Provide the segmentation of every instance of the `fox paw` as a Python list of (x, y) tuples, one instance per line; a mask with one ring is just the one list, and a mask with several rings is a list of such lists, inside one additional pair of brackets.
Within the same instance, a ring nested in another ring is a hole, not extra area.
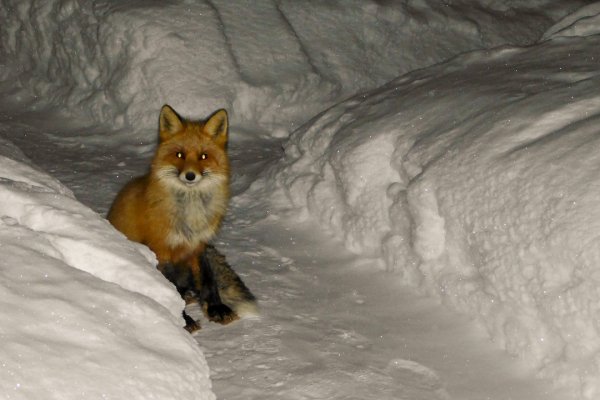
[(191, 334), (201, 329), (201, 326), (196, 321), (192, 321), (187, 323), (184, 329), (190, 333)]
[(224, 304), (217, 304), (215, 305), (211, 305), (207, 307), (206, 312), (207, 318), (211, 321), (219, 323), (225, 325), (230, 323), (240, 318), (231, 308)]
[(201, 329), (201, 328), (200, 324), (188, 315), (184, 310), (182, 313), (182, 315), (186, 324), (185, 328), (189, 333), (193, 333)]

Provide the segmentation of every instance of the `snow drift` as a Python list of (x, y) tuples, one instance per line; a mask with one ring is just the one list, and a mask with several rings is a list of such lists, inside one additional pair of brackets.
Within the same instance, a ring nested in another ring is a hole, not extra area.
[(251, 197), (262, 191), (270, 193), (272, 214), (285, 209), (320, 221), (321, 226), (340, 238), (353, 252), (381, 259), (384, 266), (408, 284), (437, 295), (457, 309), (474, 316), (486, 326), (492, 338), (513, 355), (527, 359), (543, 376), (552, 377), (560, 384), (572, 386), (583, 398), (597, 398), (600, 394), (600, 269), (600, 154), (600, 32), (599, 25), (600, 7), (595, 3), (553, 27), (542, 42), (527, 48), (506, 47), (466, 54), (446, 63), (405, 75), (377, 89), (335, 105), (293, 133), (285, 148), (286, 158), (252, 186)]
[(75, 200), (69, 190), (52, 178), (25, 163), (24, 158), (10, 143), (2, 141), (0, 160), (0, 244), (2, 255), (0, 262), (0, 336), (3, 340), (0, 374), (0, 391), (6, 399), (64, 399), (68, 398), (147, 399), (193, 398), (198, 399), (213, 399), (204, 356), (191, 336), (182, 329), (181, 313), (183, 302), (175, 290), (154, 267), (155, 258), (145, 247), (128, 242), (101, 217)]
[(574, 7), (583, 2), (573, 1), (567, 6), (555, 1), (539, 1), (533, 6), (520, 0), (501, 5), (485, 2), (475, 8), (470, 0), (443, 4), (437, 1), (397, 2), (346, 2), (342, 5), (294, 0), (253, 2), (250, 7), (246, 1), (127, 2), (55, 0), (49, 1), (2, 0), (0, 10), (0, 56), (5, 62), (0, 68), (0, 79), (12, 94), (11, 98), (37, 108), (60, 105), (70, 116), (82, 118), (88, 124), (102, 123), (137, 130), (155, 128), (157, 111), (166, 102), (185, 115), (208, 115), (217, 108), (226, 107), (232, 111), (232, 120), (243, 126), (265, 128), (276, 135), (285, 135), (302, 117), (313, 115), (342, 98), (362, 90), (376, 87), (405, 72), (441, 61), (461, 52), (507, 43), (518, 44), (533, 43), (566, 7)]

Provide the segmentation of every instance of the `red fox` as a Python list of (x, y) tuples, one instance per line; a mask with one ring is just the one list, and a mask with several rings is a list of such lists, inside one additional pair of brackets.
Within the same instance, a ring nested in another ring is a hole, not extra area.
[[(182, 118), (169, 106), (165, 105), (161, 110), (159, 120), (159, 143), (148, 173), (129, 182), (117, 196), (108, 214), (108, 220), (131, 240), (145, 244), (155, 253), (159, 263), (158, 268), (177, 288), (186, 301), (198, 300), (209, 320), (226, 324), (238, 318), (237, 312), (255, 306), (255, 298), (212, 245), (205, 251), (210, 240), (215, 236), (227, 209), (229, 197), (229, 183), (230, 167), (227, 153), (228, 131), (228, 118), (225, 109), (218, 110), (204, 122), (189, 121)], [(199, 325), (183, 311), (186, 329), (192, 331), (199, 329)], [(235, 311), (221, 301), (221, 293), (229, 303)]]

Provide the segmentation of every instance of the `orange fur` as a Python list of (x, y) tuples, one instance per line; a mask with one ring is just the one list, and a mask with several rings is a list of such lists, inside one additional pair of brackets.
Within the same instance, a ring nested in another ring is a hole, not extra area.
[(187, 121), (178, 116), (172, 108), (166, 105), (162, 108), (159, 120), (159, 143), (149, 173), (128, 183), (117, 196), (108, 214), (108, 220), (131, 240), (146, 244), (156, 255), (160, 264), (183, 264), (191, 267), (195, 280), (199, 279), (198, 257), (217, 232), (226, 210), (229, 198), (229, 162), (226, 150), (228, 135), (228, 122), (225, 110), (216, 111), (206, 122)]

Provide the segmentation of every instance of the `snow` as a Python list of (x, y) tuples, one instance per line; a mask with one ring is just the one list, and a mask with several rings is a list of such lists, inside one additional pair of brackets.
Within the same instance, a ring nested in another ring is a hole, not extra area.
[[(6, 398), (215, 398), (236, 398), (595, 399), (600, 393), (597, 268), (600, 257), (597, 240), (597, 127), (600, 116), (598, 3), (547, 1), (457, 1), (356, 2), (262, 1), (249, 6), (243, 1), (128, 2), (4, 0), (0, 1), (0, 84), (4, 110), (0, 116), (0, 243), (4, 256), (0, 263), (1, 338), (0, 390)], [(102, 218), (120, 185), (145, 170), (155, 142), (158, 110), (166, 102), (184, 115), (200, 119), (218, 108), (227, 107), (232, 120), (233, 202), (218, 244), (260, 300), (263, 317), (224, 327), (204, 323), (195, 340), (181, 328), (182, 299), (154, 267), (155, 257), (143, 246), (128, 242)]]
[(563, 37), (596, 35), (598, 31), (597, 25), (600, 12), (600, 5), (596, 1), (595, 3), (582, 7), (559, 21), (545, 32), (542, 38), (544, 40), (551, 38)]
[(0, 335), (3, 339), (2, 364), (0, 371), (0, 392), (8, 399), (61, 398), (166, 398), (173, 395), (207, 399), (215, 398), (209, 390), (208, 367), (194, 341), (177, 326), (183, 302), (154, 267), (155, 257), (144, 247), (126, 242), (104, 219), (74, 199), (72, 193), (57, 181), (23, 162), (16, 161), (3, 155), (0, 159), (1, 169), (0, 176), (0, 240), (3, 256), (0, 262), (1, 302), (4, 312), (0, 314)]
[(470, 53), (438, 66), (408, 74), (377, 89), (334, 106), (297, 131), (285, 145), (286, 156), (263, 181), (257, 181), (249, 199), (262, 191), (274, 193), (272, 207), (286, 209), (292, 204), (301, 217), (311, 216), (355, 253), (382, 259), (387, 270), (395, 271), (406, 284), (441, 297), (445, 303), (480, 320), (494, 340), (511, 354), (527, 360), (541, 375), (576, 387), (585, 399), (599, 396), (600, 334), (596, 320), (600, 302), (596, 266), (600, 264), (598, 212), (598, 124), (600, 120), (599, 69), (600, 28), (592, 23), (600, 14), (597, 3), (578, 12), (583, 28), (570, 19), (552, 28), (548, 40), (527, 48), (503, 48)]
[[(206, 115), (220, 107), (231, 109), (231, 118), (242, 126), (287, 134), (306, 118), (361, 90), (375, 87), (406, 72), (441, 61), (460, 52), (507, 43), (522, 44), (533, 42), (567, 8), (552, 1), (537, 1), (535, 9), (526, 2), (513, 1), (509, 8), (486, 1), (474, 8), (469, 0), (444, 4), (434, 1), (386, 3), (355, 1), (341, 5), (307, 1), (262, 1), (249, 7), (246, 1), (187, 1), (163, 3), (72, 1), (68, 0), (36, 1), (3, 0), (0, 18), (8, 23), (1, 26), (3, 66), (0, 75), (11, 86), (6, 92), (15, 100), (31, 104), (37, 108), (60, 105), (62, 111), (71, 117), (101, 124), (111, 121), (111, 127), (125, 127), (136, 131), (155, 127), (156, 112), (166, 101), (184, 115)], [(580, 2), (574, 1), (569, 7), (575, 9)]]

